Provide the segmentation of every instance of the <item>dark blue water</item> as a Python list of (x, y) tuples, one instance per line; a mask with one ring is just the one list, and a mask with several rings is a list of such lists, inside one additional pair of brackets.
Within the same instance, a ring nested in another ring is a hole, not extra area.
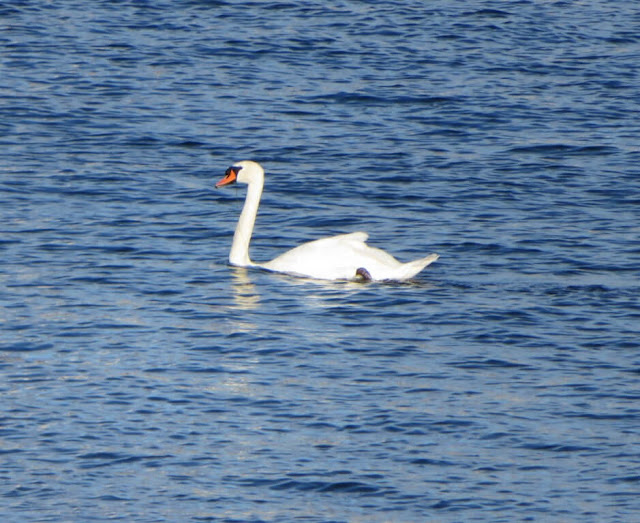
[[(63, 2), (14, 1), (0, 5), (0, 507), (3, 521), (581, 521), (633, 521), (640, 508), (640, 9), (634, 1), (303, 2), (230, 1)], [(442, 257), (412, 282), (401, 284), (320, 283), (228, 267), (226, 261), (244, 190), (214, 191), (213, 185), (233, 161), (258, 159), (267, 169), (267, 183), (252, 244), (252, 259), (263, 262), (308, 239), (361, 229), (370, 232), (370, 242), (406, 260), (436, 252)]]

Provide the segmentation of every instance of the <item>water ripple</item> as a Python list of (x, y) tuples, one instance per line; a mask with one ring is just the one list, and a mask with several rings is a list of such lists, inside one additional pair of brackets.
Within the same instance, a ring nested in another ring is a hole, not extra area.
[[(524, 519), (630, 521), (640, 508), (637, 497), (639, 260), (638, 39), (633, 2), (547, 3), (356, 2), (204, 1), (117, 3), (54, 2), (0, 5), (2, 60), (0, 80), (1, 208), (0, 368), (3, 516), (8, 520), (103, 520), (107, 514), (131, 521), (360, 521), (490, 520), (509, 521)], [(227, 256), (244, 189), (216, 192), (212, 186), (233, 160), (258, 159), (267, 169), (266, 187), (252, 242), (252, 258), (265, 261), (302, 242), (326, 235), (365, 229), (374, 244), (405, 260), (437, 251), (442, 257), (412, 282), (376, 285), (313, 281), (226, 266)]]

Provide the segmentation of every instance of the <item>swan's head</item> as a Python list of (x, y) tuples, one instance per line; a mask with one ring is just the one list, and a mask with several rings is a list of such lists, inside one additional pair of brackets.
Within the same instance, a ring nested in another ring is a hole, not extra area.
[(223, 178), (214, 185), (217, 188), (232, 184), (237, 182), (242, 183), (249, 184), (255, 181), (263, 181), (264, 177), (264, 169), (256, 162), (247, 160), (245, 161), (237, 162), (227, 169)]

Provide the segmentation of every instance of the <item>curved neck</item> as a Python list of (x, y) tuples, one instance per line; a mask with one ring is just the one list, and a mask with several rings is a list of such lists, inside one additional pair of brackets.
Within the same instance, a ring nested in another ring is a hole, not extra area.
[(249, 183), (244, 206), (237, 224), (229, 257), (229, 264), (237, 266), (250, 266), (252, 263), (249, 257), (249, 246), (256, 218), (264, 183), (262, 179), (254, 179)]

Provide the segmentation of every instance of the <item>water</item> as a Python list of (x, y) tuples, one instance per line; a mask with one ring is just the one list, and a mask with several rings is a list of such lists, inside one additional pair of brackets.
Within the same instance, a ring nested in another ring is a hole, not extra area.
[[(4, 521), (631, 521), (640, 509), (640, 351), (639, 10), (634, 2), (276, 2), (262, 1), (63, 2), (9, 2), (0, 7), (0, 207), (1, 211), (0, 264), (0, 507)], [(442, 257), (412, 282), (401, 284), (322, 283), (227, 267), (226, 260), (244, 191), (212, 189), (230, 163), (247, 157), (263, 162), (268, 178), (252, 246), (254, 260), (267, 260), (303, 241), (341, 232), (368, 230), (371, 242), (406, 260), (436, 251)]]

